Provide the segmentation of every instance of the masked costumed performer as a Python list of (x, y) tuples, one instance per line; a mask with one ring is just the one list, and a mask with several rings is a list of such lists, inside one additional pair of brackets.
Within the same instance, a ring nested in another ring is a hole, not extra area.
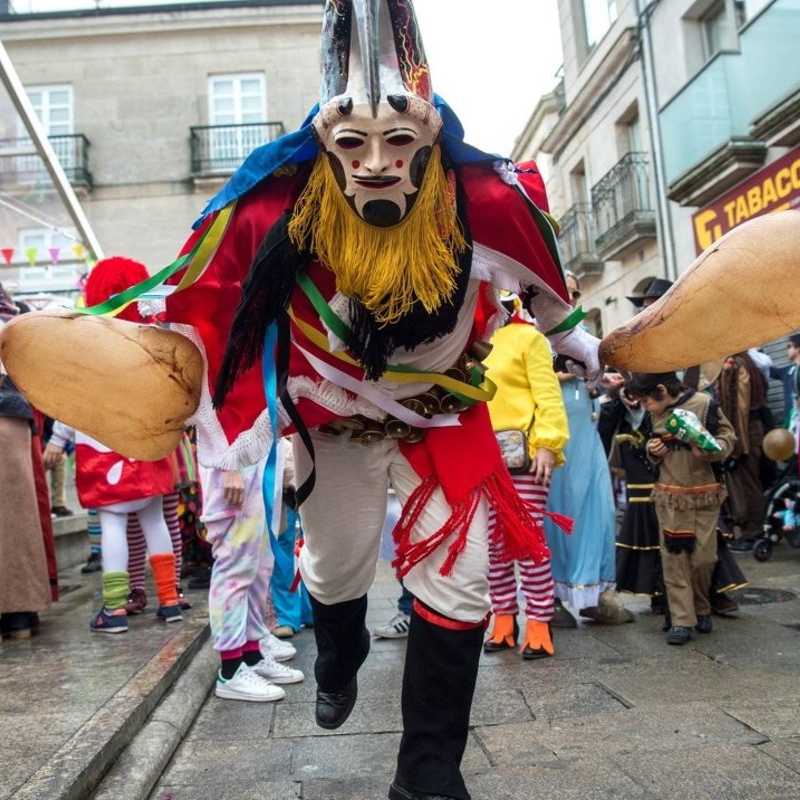
[[(404, 730), (391, 798), (469, 797), (460, 770), (489, 600), (487, 587), (488, 515), (492, 508), (505, 556), (541, 560), (547, 556), (541, 528), (517, 493), (501, 460), (484, 402), (492, 394), (483, 386), (476, 341), (487, 338), (502, 317), (496, 302), (497, 289), (534, 288), (536, 317), (557, 348), (598, 371), (593, 339), (576, 327), (577, 317), (568, 303), (541, 179), (534, 169), (519, 170), (466, 146), (454, 114), (434, 95), (410, 2), (339, 2), (325, 5), (323, 102), (306, 127), (280, 144), (255, 152), (208, 209), (207, 216), (185, 249), (190, 252), (214, 226), (228, 226), (207, 269), (194, 285), (169, 297), (166, 317), (193, 338), (205, 355), (209, 371), (197, 420), (210, 451), (200, 456), (225, 469), (261, 455), (271, 442), (270, 410), (265, 408), (259, 354), (276, 355), (281, 428), (294, 432), (295, 461), (305, 540), (299, 567), (313, 603), (317, 644), (317, 722), (324, 728), (340, 727), (357, 701), (357, 671), (367, 655), (366, 594), (374, 578), (389, 481), (406, 507), (396, 530), (398, 571), (415, 598), (403, 686)], [(269, 337), (277, 321), (277, 349)], [(209, 406), (214, 391), (217, 413)]]
[[(489, 604), (487, 580), (489, 511), (497, 522), (493, 534), (506, 560), (545, 560), (547, 552), (541, 523), (516, 491), (499, 452), (485, 403), (493, 394), (479, 363), (487, 348), (478, 346), (500, 322), (497, 291), (533, 289), (536, 320), (557, 351), (599, 373), (596, 340), (576, 326), (580, 315), (570, 308), (541, 178), (532, 165), (518, 168), (465, 145), (459, 121), (433, 91), (410, 0), (328, 0), (324, 9), (322, 103), (300, 130), (255, 151), (210, 205), (177, 266), (175, 291), (166, 301), (165, 318), (197, 345), (207, 364), (195, 415), (203, 464), (233, 470), (267, 455), (265, 500), (271, 504), (277, 481), (274, 448), (279, 432), (292, 433), (304, 542), (299, 567), (312, 601), (318, 647), (316, 722), (325, 729), (342, 726), (357, 700), (357, 671), (367, 656), (366, 596), (375, 572), (389, 481), (406, 508), (395, 530), (398, 573), (415, 597), (402, 686), (403, 734), (391, 799), (469, 798), (460, 769)], [(173, 364), (172, 348), (160, 360)]]

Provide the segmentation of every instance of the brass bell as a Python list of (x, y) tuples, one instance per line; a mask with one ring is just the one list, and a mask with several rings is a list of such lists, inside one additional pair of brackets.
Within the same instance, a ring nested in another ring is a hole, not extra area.
[(398, 440), (406, 439), (411, 431), (411, 426), (401, 420), (393, 418), (390, 418), (385, 425), (385, 430), (386, 436), (391, 439)]
[(424, 438), (424, 430), (417, 428), (411, 428), (409, 434), (405, 440), (407, 443), (412, 444), (421, 442)]
[(453, 394), (447, 394), (440, 400), (440, 408), (443, 414), (452, 414), (462, 412), (468, 408), (467, 404), (459, 397)]
[(484, 341), (475, 341), (469, 348), (469, 354), (478, 361), (483, 362), (488, 357), (494, 347), (491, 343)]
[(369, 445), (383, 441), (386, 437), (384, 431), (376, 429), (369, 429), (361, 432), (358, 435), (357, 441), (364, 445)]
[(461, 369), (458, 367), (449, 368), (445, 373), (447, 376), (464, 383), (469, 382), (468, 376), (465, 370)]
[[(423, 396), (411, 398), (401, 401), (402, 405), (418, 415), (428, 418), (432, 416), (438, 404), (435, 397), (431, 395), (423, 395)], [(429, 404), (425, 398), (431, 398), (434, 402)]]

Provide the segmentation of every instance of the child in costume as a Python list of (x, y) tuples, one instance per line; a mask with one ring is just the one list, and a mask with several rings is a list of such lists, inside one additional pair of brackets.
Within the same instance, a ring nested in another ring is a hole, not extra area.
[[(552, 352), (544, 336), (520, 315), (521, 306), (517, 297), (503, 299), (503, 304), (511, 313), (508, 324), (496, 332), (491, 340), (492, 350), (485, 363), (498, 390), (489, 407), (493, 427), (499, 439), (513, 437), (523, 448), (518, 457), (523, 463), (507, 463), (520, 496), (530, 504), (531, 513), (540, 520), (544, 517), (552, 471), (564, 462), (563, 452), (569, 437), (566, 415), (558, 381), (553, 368)], [(518, 561), (521, 588), (526, 600), (526, 630), (521, 649), (523, 659), (530, 660), (552, 656), (554, 652), (549, 626), (554, 610), (554, 584), (549, 559), (536, 563), (529, 559)], [(483, 649), (488, 653), (515, 647), (517, 643), (517, 582), (514, 562), (505, 560), (499, 547), (490, 539), (489, 584), (495, 626)], [(490, 515), (490, 530), (494, 520)]]
[[(269, 624), (274, 616), (270, 603), (269, 586), (272, 569), (272, 558), (268, 548), (262, 491), (264, 463), (237, 471), (201, 468), (204, 503), (203, 519), (214, 556), (209, 594), (209, 615), (213, 645), (221, 660), (215, 690), (216, 696), (225, 699), (259, 702), (282, 700), (286, 695), (279, 685), (299, 683), (304, 679), (303, 672), (284, 665), (276, 659), (270, 646)], [(288, 646), (275, 639), (279, 652)]]
[[(668, 644), (682, 645), (690, 640), (693, 628), (704, 635), (712, 631), (710, 596), (712, 577), (717, 559), (717, 526), (720, 509), (726, 493), (712, 466), (725, 460), (732, 452), (736, 439), (732, 425), (709, 395), (685, 389), (674, 373), (640, 374), (634, 375), (628, 387), (628, 395), (640, 399), (651, 418), (652, 434), (647, 445), (648, 456), (659, 468), (653, 496), (661, 530), (661, 549), (663, 573), (672, 624), (667, 634)], [(702, 450), (699, 444), (684, 441), (672, 433), (675, 410), (694, 413), (714, 447)]]
[[(163, 510), (163, 496), (174, 489), (173, 471), (167, 458), (152, 462), (136, 461), (113, 452), (100, 443), (57, 421), (47, 449), (48, 461), (57, 460), (74, 436), (76, 459), (76, 486), (83, 507), (96, 509), (100, 523), (103, 573), (103, 605), (91, 622), (91, 630), (103, 633), (122, 633), (128, 630), (126, 606), (130, 591), (127, 532), (129, 514), (136, 516), (145, 537), (159, 602), (157, 617), (164, 622), (176, 622), (182, 620), (176, 588), (175, 557)], [(87, 304), (97, 304), (147, 278), (148, 274), (144, 265), (126, 258), (108, 258), (98, 262), (88, 277), (85, 288)], [(119, 316), (132, 322), (145, 322), (134, 306), (129, 306)]]

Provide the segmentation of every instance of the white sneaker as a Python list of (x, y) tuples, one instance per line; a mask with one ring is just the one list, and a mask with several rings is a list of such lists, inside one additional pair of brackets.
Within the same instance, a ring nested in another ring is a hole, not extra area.
[(296, 655), (296, 649), (290, 642), (279, 639), (271, 633), (268, 633), (260, 642), (260, 646), (261, 654), (265, 656), (268, 652), (277, 662), (284, 662), (293, 659)]
[(255, 673), (270, 682), (276, 684), (284, 685), (300, 683), (304, 681), (304, 675), (302, 671), (298, 670), (277, 662), (270, 652), (264, 653), (262, 650), (263, 659), (251, 668)]
[(270, 682), (243, 663), (242, 663), (232, 678), (226, 680), (218, 673), (215, 690), (215, 695), (221, 699), (238, 700), (254, 702), (274, 702), (285, 698), (284, 690)]
[(373, 630), (374, 635), (378, 638), (393, 639), (398, 639), (407, 638), (409, 633), (411, 619), (409, 615), (398, 612), (389, 622)]

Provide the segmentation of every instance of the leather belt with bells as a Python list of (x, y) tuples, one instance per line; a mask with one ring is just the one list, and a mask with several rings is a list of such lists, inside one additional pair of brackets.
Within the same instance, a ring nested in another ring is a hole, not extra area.
[[(388, 439), (413, 443), (423, 441), (425, 430), (410, 425), (402, 420), (389, 416), (384, 421), (376, 421), (360, 415), (349, 416), (320, 427), (321, 432), (336, 435), (350, 434), (351, 440), (367, 445)], [(398, 401), (410, 410), (428, 419), (438, 414), (455, 414), (467, 410), (475, 401), (434, 385), (424, 393)], [(455, 366), (447, 370), (445, 374), (463, 383), (478, 385), (484, 380), (486, 368), (483, 362), (492, 350), (492, 344), (477, 340), (462, 354)]]

